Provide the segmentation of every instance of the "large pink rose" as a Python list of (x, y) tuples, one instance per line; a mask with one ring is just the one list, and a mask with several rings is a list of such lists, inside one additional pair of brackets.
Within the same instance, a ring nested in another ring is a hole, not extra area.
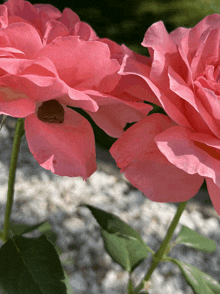
[(51, 5), (32, 5), (27, 1), (19, 0), (10, 0), (3, 5), (0, 6), (0, 113), (16, 117), (25, 117), (25, 129), (27, 141), (31, 152), (40, 165), (56, 174), (66, 176), (81, 176), (86, 180), (96, 169), (94, 134), (89, 122), (82, 116), (66, 106), (81, 108), (89, 114), (97, 124), (109, 135), (117, 138), (121, 135), (127, 122), (135, 122), (145, 117), (152, 108), (144, 104), (142, 100), (124, 92), (118, 85), (122, 77), (117, 73), (120, 69), (120, 61), (113, 57), (108, 44), (100, 40), (89, 26), (81, 22), (76, 14), (69, 9), (65, 9), (63, 14)]
[(218, 214), (220, 214), (220, 86), (219, 82), (220, 72), (220, 15), (215, 14), (206, 17), (193, 28), (179, 28), (168, 34), (162, 21), (155, 23), (146, 32), (142, 45), (148, 48), (150, 55), (146, 63), (135, 59), (128, 55), (124, 56), (120, 73), (130, 81), (124, 85), (125, 91), (142, 99), (156, 104), (164, 109), (168, 117), (162, 114), (153, 114), (140, 121), (126, 131), (116, 142), (110, 150), (118, 165), (131, 183), (145, 193), (151, 200), (161, 202), (179, 202), (188, 200), (196, 194), (205, 178), (210, 197)]

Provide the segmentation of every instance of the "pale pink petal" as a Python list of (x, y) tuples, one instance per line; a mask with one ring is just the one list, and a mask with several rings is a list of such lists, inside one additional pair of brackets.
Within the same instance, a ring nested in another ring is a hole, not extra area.
[(4, 3), (4, 5), (6, 5), (8, 9), (9, 19), (10, 22), (16, 22), (16, 18), (21, 20), (19, 20), (19, 21), (23, 20), (23, 22), (28, 22), (34, 26), (38, 31), (40, 36), (43, 37), (45, 29), (45, 25), (47, 21), (52, 20), (59, 18), (62, 14), (60, 11), (53, 6), (49, 4), (38, 4), (32, 5), (29, 1), (19, 0), (10, 0)]
[[(123, 65), (118, 73), (125, 75), (136, 75), (142, 78), (148, 85), (151, 90), (152, 91), (148, 91), (148, 87), (146, 87), (146, 92), (145, 97), (142, 98), (148, 101), (154, 103), (162, 107), (169, 116), (175, 121), (181, 125), (185, 126), (190, 128), (191, 126), (188, 121), (184, 114), (181, 112), (184, 107), (185, 101), (169, 90), (166, 96), (164, 92), (163, 84), (159, 84), (152, 82), (151, 78), (149, 77), (150, 69), (147, 65), (139, 63), (139, 62), (133, 59), (126, 55), (127, 59), (124, 58)], [(169, 81), (167, 75), (167, 83), (165, 86), (165, 88), (169, 86)], [(155, 97), (151, 94), (154, 93)]]
[(175, 72), (171, 66), (168, 67), (168, 71), (169, 85), (171, 90), (183, 99), (187, 101), (190, 105), (194, 107), (194, 109), (198, 111), (196, 98), (193, 92), (182, 78), (177, 72)]
[(70, 33), (71, 35), (80, 36), (80, 38), (86, 41), (89, 41), (97, 39), (97, 36), (95, 32), (91, 27), (90, 25), (84, 22), (78, 22), (74, 27), (70, 29)]
[(131, 127), (112, 145), (110, 152), (118, 166), (132, 185), (136, 187), (146, 195), (150, 200), (160, 202), (178, 202), (187, 201), (197, 193), (204, 180), (203, 178), (197, 175), (190, 175), (172, 165), (160, 151), (154, 141), (154, 136), (167, 128), (173, 125), (169, 118), (161, 114), (152, 114), (152, 115), (142, 120)]
[(5, 5), (0, 5), (0, 28), (4, 29), (5, 28), (8, 26), (8, 13), (7, 9)]
[[(44, 101), (52, 99), (56, 99), (62, 104), (63, 104), (75, 107), (80, 107), (86, 110), (93, 111), (97, 111), (98, 107), (97, 103), (88, 95), (80, 91), (76, 90), (72, 88), (67, 85), (63, 81), (59, 79), (58, 74), (54, 65), (48, 58), (42, 57), (33, 62), (28, 66), (18, 75), (5, 75), (0, 78), (0, 84), (13, 88), (23, 93), (35, 102), (40, 101)], [(22, 69), (21, 65), (19, 69), (20, 64), (15, 62), (16, 66), (13, 70)], [(11, 71), (9, 63), (9, 68), (5, 68)], [(11, 67), (12, 67), (13, 63), (12, 61)], [(28, 62), (25, 64), (28, 65)], [(5, 63), (7, 64), (7, 60)]]
[[(118, 73), (124, 76), (127, 76), (125, 80), (120, 81), (120, 83), (124, 83), (120, 86), (127, 92), (134, 95), (136, 97), (140, 98), (142, 95), (142, 99), (151, 102), (160, 106), (161, 106), (161, 102), (157, 98), (155, 94), (152, 95), (152, 90), (150, 86), (148, 88), (148, 84), (150, 72), (150, 67), (146, 65), (135, 60), (128, 55), (125, 55), (123, 61), (122, 65)], [(142, 79), (144, 79), (143, 80), (142, 84), (138, 82)], [(137, 76), (138, 78), (135, 77)]]
[(57, 21), (53, 20), (47, 22), (46, 25), (45, 33), (43, 37), (43, 46), (51, 42), (57, 37), (61, 36), (65, 36), (69, 34), (69, 32), (65, 25)]
[(204, 180), (205, 179), (197, 175), (190, 175), (170, 164), (167, 160), (163, 162), (164, 156), (159, 152), (154, 153), (156, 154), (151, 154), (143, 159), (137, 160), (129, 165), (120, 172), (125, 172), (125, 177), (129, 180), (132, 185), (137, 188), (145, 194), (150, 200), (158, 202), (181, 202), (186, 201), (193, 197), (199, 190)]
[(190, 64), (196, 53), (197, 53), (198, 45), (199, 44), (201, 40), (201, 36), (205, 37), (205, 35), (209, 33), (209, 29), (214, 26), (219, 28), (220, 16), (219, 14), (213, 14), (207, 16), (202, 20), (194, 27), (189, 31), (188, 45), (189, 49), (188, 57)]
[(186, 71), (184, 79), (186, 83), (190, 86), (191, 86), (193, 82), (191, 66), (192, 57), (191, 53), (189, 49), (189, 42), (190, 44), (189, 36), (191, 29), (188, 29), (180, 27), (170, 33), (170, 35), (173, 41), (177, 44), (177, 48), (181, 58), (183, 61), (186, 67)]
[(76, 112), (64, 106), (65, 114), (63, 124), (48, 123), (40, 121), (34, 113), (25, 119), (25, 128), (27, 141), (30, 149), (34, 157), (42, 167), (51, 171), (51, 172), (61, 176), (75, 177), (80, 176), (86, 179), (92, 175), (96, 170), (95, 145), (94, 136), (92, 128), (88, 121), (82, 116)]
[[(47, 15), (47, 20), (54, 20), (61, 17), (62, 15), (62, 14), (57, 8), (50, 4), (36, 4), (32, 5), (38, 10), (36, 11), (43, 12), (44, 12), (44, 15)], [(15, 1), (17, 0), (13, 0)], [(25, 2), (27, 2), (26, 0)]]
[(131, 96), (133, 101), (135, 97), (137, 100), (142, 101), (144, 100), (155, 104), (161, 106), (161, 105), (159, 101), (155, 96), (155, 95), (144, 79), (139, 76), (134, 74), (130, 75), (129, 74), (127, 75), (123, 75), (118, 83), (118, 84), (112, 92), (111, 94), (120, 97), (120, 94), (125, 95), (126, 99), (124, 100), (129, 100), (129, 96), (130, 98)]
[(171, 120), (171, 119), (166, 116), (162, 114), (156, 113), (146, 117), (132, 126), (126, 131), (122, 135), (113, 145), (110, 150), (110, 152), (116, 161), (119, 168), (123, 169), (132, 162), (139, 158), (143, 158), (148, 154), (158, 151), (158, 148), (154, 140), (154, 137), (168, 128), (175, 125)]
[(25, 56), (25, 54), (21, 51), (17, 49), (10, 47), (1, 47), (0, 50), (0, 55), (1, 57), (16, 58), (16, 57), (19, 58), (24, 58)]
[(157, 49), (161, 50), (162, 53), (172, 53), (177, 51), (177, 47), (168, 33), (162, 21), (158, 21), (160, 22), (155, 23), (149, 27), (145, 34), (143, 42), (140, 44), (145, 47), (157, 48)]
[(76, 23), (80, 22), (80, 19), (78, 15), (69, 8), (65, 8), (63, 11), (62, 16), (58, 19), (56, 20), (58, 21), (65, 25), (68, 30), (69, 30), (76, 25)]
[(200, 103), (197, 104), (199, 109), (200, 114), (207, 125), (214, 134), (219, 138), (220, 138), (220, 131), (219, 127), (220, 119), (220, 102), (219, 98), (220, 96), (218, 96), (211, 90), (202, 87), (200, 83), (197, 81), (194, 83), (196, 87), (195, 92)]
[(182, 106), (180, 109), (185, 117), (187, 117), (190, 124), (193, 129), (198, 131), (199, 132), (211, 133), (210, 129), (207, 125), (206, 121), (201, 114), (205, 112), (206, 112), (202, 104), (195, 94), (182, 78), (170, 67), (168, 69), (169, 84), (171, 90), (185, 101), (182, 101)]
[[(215, 28), (210, 29), (208, 34), (203, 34), (199, 41), (196, 54), (193, 59), (191, 65), (193, 79), (195, 79), (201, 74), (202, 74), (205, 68), (207, 61), (210, 57), (217, 61), (219, 58), (219, 52), (220, 31), (219, 27)], [(210, 44), (212, 44), (212, 50), (210, 50)], [(212, 41), (215, 40), (214, 42)]]
[(99, 39), (99, 41), (104, 43), (107, 44), (110, 50), (111, 54), (111, 59), (113, 59), (113, 58), (118, 60), (119, 64), (121, 64), (124, 56), (125, 55), (125, 51), (124, 51), (122, 46), (124, 45), (121, 46), (115, 42), (111, 40), (106, 38), (101, 38), (103, 39)]
[(212, 179), (208, 178), (206, 178), (207, 188), (208, 192), (214, 208), (218, 215), (220, 215), (220, 187), (219, 187), (214, 183)]
[(28, 58), (32, 58), (34, 54), (38, 52), (42, 48), (42, 44), (41, 39), (36, 29), (31, 25), (26, 23), (19, 22), (17, 23), (13, 23), (5, 29), (0, 30), (0, 36), (1, 38), (5, 38), (6, 42), (4, 43), (5, 47), (12, 47), (17, 49), (25, 53), (27, 59)]
[(25, 59), (7, 58), (1, 58), (0, 61), (0, 67), (4, 72), (4, 74), (7, 73), (15, 75), (18, 74), (24, 70), (24, 69), (34, 63), (33, 62), (32, 60)]
[[(209, 147), (205, 144), (199, 143), (193, 135), (194, 132), (188, 129), (178, 126), (174, 126), (157, 135), (155, 138), (155, 141), (159, 149), (166, 157), (169, 161), (171, 163), (180, 169), (184, 170), (187, 173), (192, 175), (198, 173), (200, 176), (205, 177), (212, 178), (215, 183), (220, 186), (220, 165), (219, 167), (220, 152), (217, 148)], [(211, 137), (207, 136), (208, 143), (212, 143), (209, 138)]]
[(8, 16), (15, 15), (26, 20), (30, 19), (34, 19), (38, 16), (36, 8), (28, 1), (20, 0), (9, 0), (4, 3), (8, 10)]
[(9, 116), (22, 118), (27, 116), (35, 112), (35, 105), (34, 101), (31, 100), (23, 93), (14, 89), (9, 88), (0, 86), (0, 114), (11, 115)]
[(141, 103), (134, 101), (129, 101), (129, 99), (123, 99), (112, 96), (99, 93), (95, 91), (85, 91), (93, 100), (97, 102), (99, 108), (96, 112), (92, 112), (88, 111), (87, 112), (98, 126), (104, 130), (107, 134), (113, 137), (120, 137), (124, 131), (124, 127), (125, 127), (127, 123), (135, 122), (140, 120), (147, 116), (148, 114), (153, 108), (152, 106), (147, 104)]
[(79, 90), (92, 89), (97, 87), (103, 78), (107, 75), (111, 75), (117, 72), (120, 68), (119, 64), (116, 59), (110, 60), (110, 52), (107, 45), (101, 42), (95, 41), (85, 41), (76, 36), (68, 36), (66, 37), (60, 37), (56, 38), (53, 42), (44, 47), (34, 58), (38, 58), (42, 56), (47, 57), (53, 62), (61, 79), (66, 82), (70, 86), (76, 88)]

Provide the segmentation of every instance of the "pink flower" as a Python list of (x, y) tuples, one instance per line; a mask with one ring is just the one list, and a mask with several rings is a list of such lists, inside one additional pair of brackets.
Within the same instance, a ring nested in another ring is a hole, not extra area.
[(65, 9), (63, 13), (52, 6), (43, 4), (31, 5), (28, 1), (20, 0), (10, 0), (0, 7), (0, 113), (14, 117), (25, 117), (25, 126), (26, 138), (31, 152), (40, 165), (56, 174), (64, 176), (81, 176), (86, 180), (96, 169), (94, 132), (88, 121), (83, 116), (66, 106), (81, 108), (89, 114), (97, 124), (108, 134), (117, 138), (122, 134), (126, 123), (140, 120), (147, 115), (151, 108), (140, 99), (136, 98), (129, 94), (125, 95), (121, 89), (117, 90), (121, 77), (118, 73), (120, 69), (120, 64), (118, 60), (112, 57), (108, 45), (99, 39), (89, 25), (82, 23), (77, 15), (69, 9)]
[(53, 6), (49, 4), (36, 4), (32, 5), (30, 2), (22, 0), (10, 0), (3, 4), (7, 7), (8, 17), (3, 18), (2, 27), (5, 27), (10, 24), (19, 22), (26, 23), (30, 24), (37, 30), (42, 41), (43, 45), (47, 44), (53, 41), (56, 37), (61, 36), (77, 35), (78, 36), (85, 40), (90, 40), (98, 38), (96, 34), (89, 24), (80, 21), (80, 19), (77, 14), (68, 8), (64, 9), (63, 13)]
[(125, 85), (125, 91), (142, 99), (156, 104), (164, 109), (168, 117), (162, 114), (153, 114), (140, 121), (127, 130), (116, 142), (110, 150), (118, 165), (129, 181), (153, 201), (164, 202), (180, 202), (188, 200), (196, 194), (205, 179), (211, 200), (218, 214), (220, 214), (220, 86), (219, 82), (220, 68), (219, 38), (220, 34), (220, 15), (216, 14), (206, 17), (193, 28), (179, 28), (168, 34), (162, 21), (155, 23), (147, 30), (142, 45), (148, 48), (150, 56), (147, 62), (138, 61), (127, 54), (124, 58), (120, 73), (131, 81)]

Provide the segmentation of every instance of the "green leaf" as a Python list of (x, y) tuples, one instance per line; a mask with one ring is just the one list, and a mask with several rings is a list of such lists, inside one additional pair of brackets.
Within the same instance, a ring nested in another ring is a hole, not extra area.
[[(59, 255), (63, 252), (62, 251), (61, 248), (56, 245), (57, 235), (51, 230), (52, 228), (49, 222), (48, 221), (44, 221), (35, 225), (17, 224), (15, 224), (10, 221), (10, 235), (11, 239), (14, 235), (23, 235), (27, 233), (31, 232), (37, 229), (46, 236), (49, 241), (53, 244), (57, 251)], [(13, 233), (13, 234), (11, 233), (12, 231)]]
[(43, 234), (41, 237), (32, 239), (21, 236), (16, 236), (5, 243), (0, 249), (0, 286), (9, 294), (66, 294), (66, 287), (63, 281), (64, 279), (64, 275), (58, 255), (52, 244), (47, 239)]
[(23, 235), (25, 234), (33, 231), (40, 228), (40, 227), (46, 223), (49, 223), (45, 221), (44, 221), (35, 225), (18, 224), (14, 224), (14, 223), (10, 221), (9, 227), (11, 231), (12, 230), (15, 235)]
[(198, 250), (208, 252), (214, 252), (216, 249), (216, 245), (215, 241), (203, 236), (187, 227), (183, 225), (182, 226), (181, 230), (177, 237), (175, 241), (176, 244), (180, 243), (190, 247), (192, 247)]
[(82, 205), (89, 208), (95, 218), (101, 227), (101, 233), (106, 251), (116, 263), (117, 263), (125, 270), (131, 273), (148, 255), (148, 251), (147, 246), (144, 242), (139, 234), (132, 228), (115, 215), (89, 205)]
[(141, 242), (145, 244), (141, 237), (139, 233), (137, 232), (131, 227), (126, 223), (120, 219), (120, 218), (113, 214), (106, 212), (101, 209), (99, 209), (90, 205), (80, 205), (89, 208), (95, 218), (103, 230), (107, 231), (109, 233), (117, 233), (118, 235), (132, 237), (139, 240)]
[(220, 284), (210, 276), (204, 273), (198, 269), (188, 264), (172, 258), (172, 262), (178, 265), (178, 266), (185, 277), (187, 282), (192, 288), (196, 294), (220, 294)]
[(57, 239), (57, 235), (56, 233), (52, 231), (52, 228), (50, 223), (46, 221), (47, 222), (45, 222), (38, 228), (40, 232), (44, 234), (47, 238), (54, 246), (59, 255), (62, 254), (62, 250), (59, 246), (58, 247), (56, 243)]

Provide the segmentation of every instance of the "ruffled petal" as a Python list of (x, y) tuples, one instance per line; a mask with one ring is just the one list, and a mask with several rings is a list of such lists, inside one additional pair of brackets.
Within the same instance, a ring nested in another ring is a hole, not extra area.
[(49, 58), (54, 64), (61, 79), (69, 85), (69, 86), (79, 90), (93, 89), (97, 88), (102, 79), (106, 76), (114, 74), (118, 71), (120, 66), (116, 59), (110, 60), (110, 51), (107, 45), (101, 42), (95, 41), (85, 41), (76, 36), (67, 36), (65, 37), (57, 37), (54, 41), (43, 48), (35, 57), (36, 58), (43, 56)]
[(198, 106), (200, 114), (207, 125), (213, 133), (214, 134), (219, 138), (220, 138), (220, 132), (219, 128), (220, 118), (220, 107), (219, 96), (216, 95), (213, 91), (203, 87), (202, 86), (197, 80), (195, 83), (195, 91), (199, 101), (198, 102)]
[(4, 29), (5, 28), (8, 26), (8, 11), (5, 5), (0, 5), (0, 28)]
[(63, 106), (65, 111), (64, 121), (62, 124), (48, 123), (40, 121), (34, 113), (25, 119), (25, 128), (27, 141), (30, 149), (34, 157), (42, 167), (57, 175), (64, 176), (75, 177), (80, 176), (86, 179), (92, 175), (96, 170), (95, 145), (94, 136), (92, 128), (88, 121), (82, 116), (76, 112), (68, 108)]
[(31, 25), (27, 23), (19, 22), (15, 23), (13, 23), (10, 25), (5, 29), (0, 30), (1, 44), (4, 47), (12, 47), (17, 49), (23, 52), (26, 56), (26, 58), (31, 59), (35, 53), (36, 53), (41, 50), (42, 46), (43, 48), (42, 42), (37, 30)]
[(8, 87), (2, 87), (1, 85), (0, 90), (0, 114), (3, 114), (8, 115), (14, 117), (22, 118), (27, 116), (35, 112), (35, 103), (34, 101), (29, 99), (24, 93)]
[[(220, 188), (220, 169), (219, 165), (220, 155), (220, 140), (217, 145), (217, 140), (206, 134), (206, 136), (199, 136), (191, 130), (178, 126), (174, 126), (157, 135), (155, 138), (155, 141), (159, 149), (166, 157), (169, 161), (171, 163), (180, 169), (184, 170), (187, 173), (192, 175), (198, 173), (200, 176), (205, 177), (212, 178), (215, 184), (217, 184)], [(215, 145), (212, 147), (213, 142)], [(208, 143), (211, 147), (207, 146)]]
[[(41, 102), (52, 99), (56, 99), (62, 104), (63, 104), (75, 107), (80, 107), (86, 110), (93, 111), (97, 111), (98, 107), (97, 103), (88, 95), (87, 95), (81, 91), (76, 90), (70, 87), (59, 78), (58, 74), (54, 65), (49, 58), (41, 57), (35, 61), (27, 62), (29, 61), (20, 62), (12, 60), (11, 64), (4, 58), (5, 62), (2, 62), (2, 68), (6, 71), (13, 73), (20, 72), (16, 75), (8, 74), (0, 77), (0, 84), (10, 87), (24, 93), (29, 98), (36, 102)], [(0, 69), (1, 67), (1, 61), (0, 63)], [(24, 65), (26, 67), (23, 69)]]
[(69, 31), (72, 27), (74, 27), (76, 23), (80, 22), (80, 19), (78, 15), (73, 11), (69, 8), (65, 8), (63, 11), (62, 16), (58, 19), (56, 20), (64, 24)]
[(153, 201), (162, 202), (179, 202), (186, 201), (192, 197), (197, 193), (203, 182), (205, 179), (197, 175), (189, 175), (180, 169), (171, 164), (159, 150), (154, 141), (154, 137), (165, 129), (171, 127), (173, 124), (169, 118), (161, 114), (152, 114), (131, 127), (112, 145), (110, 152), (121, 171), (125, 173), (125, 177), (130, 181), (132, 185), (136, 187), (146, 195), (150, 199)]
[(220, 215), (220, 187), (219, 187), (214, 183), (212, 179), (208, 178), (206, 178), (207, 188), (208, 192), (214, 208), (218, 215)]
[(89, 41), (98, 39), (97, 35), (90, 25), (84, 22), (78, 22), (74, 27), (70, 29), (70, 33), (71, 35), (80, 36), (80, 38), (86, 41)]
[(45, 33), (43, 37), (43, 46), (50, 43), (56, 38), (60, 36), (65, 36), (69, 34), (69, 32), (65, 25), (57, 21), (54, 20), (46, 22), (46, 26)]
[(142, 46), (147, 47), (155, 48), (159, 49), (162, 53), (172, 53), (177, 51), (177, 47), (168, 33), (162, 21), (158, 21), (160, 22), (155, 23), (149, 27), (145, 34), (143, 41), (141, 44)]
[[(143, 97), (144, 100), (154, 103), (162, 107), (169, 116), (175, 121), (181, 125), (191, 128), (191, 126), (185, 115), (181, 112), (184, 107), (185, 101), (169, 90), (167, 93), (165, 90), (166, 96), (164, 92), (163, 84), (158, 84), (153, 82), (150, 77), (150, 69), (146, 64), (142, 64), (128, 56), (124, 59), (123, 64), (119, 72), (121, 74), (126, 75), (137, 76), (141, 78), (146, 82), (148, 86), (145, 86), (146, 91)], [(169, 81), (167, 76), (167, 83), (165, 87), (169, 88)], [(136, 86), (134, 84), (133, 88)], [(132, 88), (131, 91), (134, 91)], [(151, 94), (154, 93), (154, 96)], [(137, 82), (137, 78), (135, 81)], [(148, 90), (150, 87), (150, 91)], [(126, 91), (130, 91), (126, 89)], [(129, 85), (128, 88), (129, 90)]]
[(111, 96), (104, 95), (99, 93), (95, 91), (86, 91), (86, 93), (90, 95), (93, 100), (97, 102), (99, 108), (96, 112), (92, 112), (88, 111), (87, 112), (99, 127), (103, 129), (108, 135), (117, 138), (121, 136), (127, 123), (135, 122), (140, 120), (147, 116), (147, 115), (153, 108), (152, 106), (147, 104), (125, 100)]
[[(219, 58), (219, 49), (220, 33), (219, 24), (217, 28), (215, 28), (209, 29), (209, 32), (204, 32), (200, 37), (196, 53), (193, 59), (192, 60), (191, 66), (193, 79), (196, 79), (204, 70), (208, 59), (211, 58), (217, 61)], [(212, 50), (210, 50), (210, 43), (211, 45)], [(220, 24), (220, 19), (219, 22)], [(212, 41), (215, 40), (214, 42)]]

